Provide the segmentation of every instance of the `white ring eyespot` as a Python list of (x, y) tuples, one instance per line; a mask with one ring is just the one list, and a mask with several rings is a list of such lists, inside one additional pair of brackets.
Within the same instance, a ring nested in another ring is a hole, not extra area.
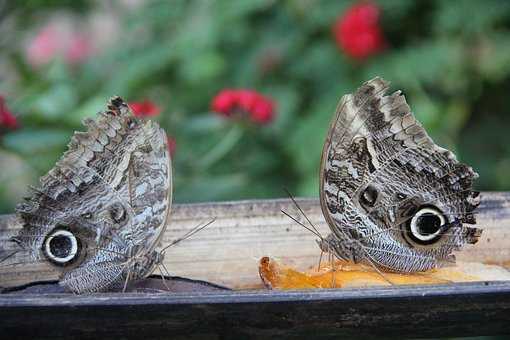
[(443, 231), (443, 227), (446, 223), (445, 216), (437, 209), (433, 207), (424, 207), (417, 211), (412, 218), (409, 224), (410, 234), (411, 238), (415, 241), (422, 244), (429, 244), (435, 242), (441, 235)]
[(54, 263), (60, 265), (64, 265), (72, 261), (79, 255), (79, 251), (80, 245), (78, 239), (74, 235), (74, 234), (67, 230), (60, 229), (55, 231), (54, 231), (45, 239), (43, 247), (44, 253), (47, 258)]

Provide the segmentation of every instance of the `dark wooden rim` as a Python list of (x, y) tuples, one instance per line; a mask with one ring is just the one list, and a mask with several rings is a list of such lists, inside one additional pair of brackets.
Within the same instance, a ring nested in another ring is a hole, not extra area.
[(444, 296), (472, 296), (498, 293), (510, 295), (510, 282), (504, 281), (492, 281), (490, 282), (475, 282), (421, 286), (375, 287), (367, 288), (323, 289), (285, 291), (265, 290), (243, 291), (232, 291), (193, 293), (105, 293), (84, 295), (64, 294), (38, 294), (14, 293), (0, 295), (0, 307), (23, 306), (57, 307), (62, 306), (148, 305), (183, 304), (221, 304), (244, 303), (258, 303), (320, 301), (344, 301), (366, 299), (375, 299), (379, 300), (401, 298), (438, 298)]

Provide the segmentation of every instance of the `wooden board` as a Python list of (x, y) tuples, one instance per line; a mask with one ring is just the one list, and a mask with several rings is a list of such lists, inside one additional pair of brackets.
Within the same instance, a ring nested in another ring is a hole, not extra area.
[[(315, 241), (315, 236), (282, 214), (281, 209), (306, 222), (288, 198), (277, 200), (266, 200), (176, 205), (172, 208), (171, 218), (163, 239), (163, 244), (167, 244), (181, 236), (194, 227), (215, 218), (215, 222), (204, 230), (167, 251), (164, 262), (172, 275), (202, 280), (233, 288), (257, 288), (261, 286), (258, 270), (258, 263), (261, 257), (268, 256), (304, 269), (316, 264), (320, 253)], [(467, 246), (456, 256), (460, 261), (479, 262), (508, 266), (510, 262), (510, 193), (483, 193), (478, 216), (478, 223), (484, 230), (481, 240), (475, 246)], [(0, 287), (10, 287), (35, 281), (56, 280), (59, 274), (51, 266), (40, 263), (31, 263), (30, 259), (18, 256), (9, 259), (10, 263), (21, 263), (0, 268)], [(328, 233), (317, 199), (298, 199), (297, 201), (308, 217), (317, 227), (323, 235)], [(20, 226), (12, 215), (0, 216), (0, 249), (9, 247), (8, 238), (15, 234)]]

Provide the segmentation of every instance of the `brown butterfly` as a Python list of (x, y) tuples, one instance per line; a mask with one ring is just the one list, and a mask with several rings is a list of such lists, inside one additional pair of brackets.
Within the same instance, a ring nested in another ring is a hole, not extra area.
[(155, 250), (164, 232), (171, 205), (172, 179), (171, 162), (167, 146), (166, 133), (154, 122), (141, 120), (134, 117), (127, 104), (117, 96), (110, 100), (107, 110), (99, 114), (97, 119), (85, 119), (88, 131), (75, 133), (66, 152), (49, 173), (41, 178), (41, 188), (32, 188), (32, 196), (17, 206), (17, 214), (24, 228), (12, 239), (19, 247), (18, 252), (27, 252), (33, 261), (47, 261), (60, 270), (60, 284), (76, 293), (102, 291), (125, 286), (128, 282), (146, 277), (162, 259), (162, 253)]
[(476, 223), (473, 212), (480, 202), (479, 193), (472, 190), (472, 183), (478, 176), (471, 167), (458, 162), (451, 152), (435, 144), (414, 116), (400, 91), (385, 96), (389, 86), (383, 79), (375, 78), (363, 84), (355, 93), (346, 95), (341, 100), (331, 124), (323, 149), (320, 174), (320, 200), (323, 213), (332, 233), (320, 242), (321, 250), (333, 252), (338, 258), (367, 264), (382, 270), (407, 273), (428, 270), (454, 260), (453, 252), (466, 243), (475, 243), (481, 234), (481, 230), (464, 225)]

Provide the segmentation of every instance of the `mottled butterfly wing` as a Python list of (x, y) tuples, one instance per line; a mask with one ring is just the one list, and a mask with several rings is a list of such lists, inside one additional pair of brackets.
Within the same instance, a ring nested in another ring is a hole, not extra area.
[(119, 97), (111, 99), (105, 112), (100, 113), (97, 119), (86, 119), (87, 132), (75, 132), (67, 151), (48, 174), (42, 177), (40, 188), (32, 188), (33, 195), (25, 202), (17, 206), (17, 214), (24, 227), (14, 239), (23, 250), (29, 252), (34, 260), (45, 259), (62, 270), (60, 283), (70, 290), (77, 293), (108, 290), (126, 281), (144, 277), (150, 273), (158, 257), (155, 249), (164, 230), (171, 203), (171, 167), (165, 132), (155, 122), (139, 120), (133, 116), (128, 106)]
[(322, 211), (333, 233), (323, 241), (323, 248), (332, 251), (342, 258), (371, 264), (385, 270), (404, 272), (422, 271), (436, 267), (446, 261), (454, 260), (452, 253), (466, 243), (475, 243), (481, 230), (464, 225), (476, 223), (473, 212), (479, 203), (478, 193), (472, 190), (472, 184), (478, 175), (468, 166), (457, 161), (451, 152), (436, 145), (414, 116), (400, 91), (387, 96), (388, 83), (378, 77), (365, 83), (353, 94), (348, 94), (342, 98), (331, 124), (323, 151), (321, 163), (320, 192)]

